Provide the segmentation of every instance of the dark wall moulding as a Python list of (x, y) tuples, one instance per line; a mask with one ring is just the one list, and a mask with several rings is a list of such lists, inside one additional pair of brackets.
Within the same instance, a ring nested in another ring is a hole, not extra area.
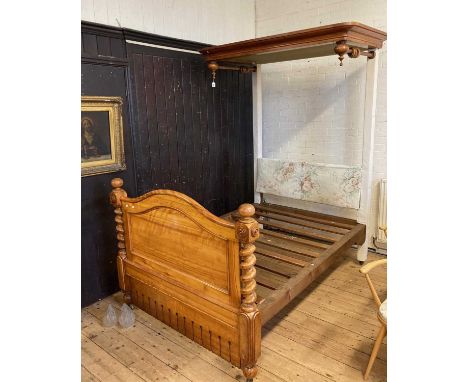
[(113, 37), (122, 37), (123, 35), (122, 28), (110, 26), (92, 22), (82, 21), (81, 24), (81, 33), (88, 33), (102, 36)]
[(198, 52), (200, 50), (209, 46), (210, 45), (192, 41), (184, 40), (153, 34), (147, 33), (125, 28), (122, 29), (122, 31), (126, 40), (130, 40), (140, 42), (164, 46)]
[(185, 40), (143, 32), (131, 29), (125, 28), (114, 27), (96, 23), (82, 21), (82, 33), (108, 37), (111, 38), (119, 38), (122, 40), (129, 40), (156, 45), (165, 46), (173, 48), (188, 50), (197, 52), (202, 49), (210, 46), (211, 45), (198, 42)]

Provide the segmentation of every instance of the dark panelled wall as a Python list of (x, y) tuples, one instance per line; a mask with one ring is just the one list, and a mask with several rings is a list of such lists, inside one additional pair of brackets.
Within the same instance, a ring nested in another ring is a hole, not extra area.
[(211, 76), (201, 55), (131, 44), (127, 45), (132, 87), (132, 114), (134, 118), (135, 165), (138, 191), (143, 193), (155, 188), (173, 189), (187, 194), (215, 214), (219, 215), (234, 209), (243, 202), (252, 201), (253, 195), (252, 91), (252, 76), (234, 71), (218, 71), (215, 89), (211, 85)]
[(122, 177), (129, 196), (135, 196), (156, 188), (168, 188), (186, 193), (217, 215), (237, 208), (239, 204), (253, 200), (252, 85), (251, 75), (228, 71), (218, 71), (216, 88), (212, 89), (210, 75), (200, 55), (125, 43), (125, 38), (161, 45), (190, 49), (204, 45), (122, 29), (106, 27), (89, 23), (82, 23), (82, 95), (122, 96), (123, 100), (124, 141), (127, 170), (108, 174), (82, 177), (82, 306), (86, 306), (118, 290), (115, 260), (117, 252), (113, 211), (108, 202), (111, 178)]
[(108, 201), (111, 179), (117, 176), (123, 178), (129, 192), (135, 191), (132, 139), (129, 120), (126, 79), (128, 70), (126, 62), (125, 45), (122, 32), (107, 29), (91, 28), (82, 28), (82, 48), (81, 87), (82, 95), (119, 96), (123, 98), (123, 115), (125, 158), (127, 170), (112, 173), (82, 177), (81, 182), (81, 204), (82, 208), (81, 221), (81, 286), (82, 306), (88, 305), (118, 290), (118, 284), (116, 270), (116, 250), (115, 227), (113, 219), (113, 210)]

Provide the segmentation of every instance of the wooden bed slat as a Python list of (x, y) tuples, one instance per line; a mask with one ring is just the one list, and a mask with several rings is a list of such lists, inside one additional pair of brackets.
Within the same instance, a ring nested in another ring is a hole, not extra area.
[(311, 229), (296, 227), (287, 224), (291, 223), (274, 222), (270, 220), (266, 220), (263, 218), (259, 218), (258, 222), (263, 225), (280, 229), (284, 231), (289, 232), (306, 237), (325, 241), (334, 243), (339, 239), (315, 232), (311, 231)]
[(342, 218), (326, 215), (320, 214), (310, 211), (300, 210), (295, 208), (270, 204), (267, 205), (263, 204), (254, 204), (255, 208), (261, 211), (264, 211), (276, 213), (291, 217), (299, 218), (331, 226), (348, 229), (352, 229), (356, 223), (350, 219)]
[(315, 241), (311, 239), (306, 239), (289, 234), (281, 233), (283, 232), (273, 231), (264, 228), (260, 230), (261, 233), (268, 236), (274, 236), (272, 237), (283, 239), (294, 243), (298, 243), (303, 244), (306, 246), (311, 246), (324, 249), (328, 249), (329, 248), (331, 244)]
[(255, 267), (260, 267), (265, 268), (275, 273), (277, 273), (289, 278), (295, 276), (302, 268), (302, 267), (291, 264), (286, 263), (280, 260), (275, 259), (265, 256), (260, 253), (256, 252), (255, 254), (256, 258), (256, 263)]
[(261, 245), (257, 245), (256, 248), (256, 252), (268, 257), (279, 260), (284, 262), (302, 267), (309, 265), (309, 263), (304, 261), (299, 260), (292, 257), (286, 256), (272, 250), (268, 249)]
[(290, 279), (282, 286), (268, 296), (259, 308), (262, 315), (262, 325), (264, 324), (289, 303), (293, 299), (298, 295), (319, 276), (348, 248), (353, 244), (363, 244), (365, 237), (365, 226), (357, 223), (356, 226), (345, 235), (342, 239), (331, 246), (318, 258), (314, 262), (305, 267), (294, 277)]
[(296, 256), (291, 256), (302, 260), (307, 261), (311, 258), (315, 258), (320, 256), (320, 252), (316, 252), (311, 250), (307, 251), (303, 250), (298, 251), (293, 249), (295, 243), (289, 242), (283, 242), (278, 239), (266, 237), (258, 240), (256, 244), (263, 244), (271, 249), (280, 253), (287, 252), (289, 256), (290, 254)]
[(342, 235), (348, 233), (349, 229), (331, 226), (322, 223), (318, 223), (302, 218), (293, 217), (289, 217), (284, 214), (281, 214), (269, 212), (256, 211), (256, 215), (261, 217), (294, 224), (315, 229), (326, 232)]
[[(273, 247), (267, 246), (269, 245), (264, 245), (260, 243), (263, 248), (270, 250), (281, 255), (284, 255), (295, 259), (307, 263), (307, 265), (313, 262), (318, 256), (307, 256), (303, 255), (284, 249)], [(281, 266), (283, 266), (298, 267), (298, 266), (281, 262)], [(274, 261), (278, 261), (280, 260), (276, 260)]]
[(256, 270), (256, 281), (262, 285), (266, 286), (268, 288), (276, 290), (282, 287), (290, 278), (285, 277), (261, 268), (257, 267)]
[(273, 290), (273, 291), (277, 289), (276, 288), (270, 284), (265, 279), (260, 276), (261, 277), (257, 277), (256, 282), (257, 286), (259, 285), (265, 287), (266, 289)]

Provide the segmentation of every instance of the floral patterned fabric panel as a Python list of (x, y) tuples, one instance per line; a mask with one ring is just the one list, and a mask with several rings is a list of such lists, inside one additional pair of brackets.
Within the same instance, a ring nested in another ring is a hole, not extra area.
[(296, 162), (263, 158), (258, 158), (258, 167), (257, 192), (265, 193), (297, 199), (332, 205), (342, 207), (358, 209), (360, 201), (361, 177), (361, 171), (360, 167), (352, 167), (336, 165), (320, 164), (313, 164), (305, 162)]

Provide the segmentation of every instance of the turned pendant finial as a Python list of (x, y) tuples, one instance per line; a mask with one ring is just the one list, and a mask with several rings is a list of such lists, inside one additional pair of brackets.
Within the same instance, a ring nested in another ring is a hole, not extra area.
[(216, 61), (210, 61), (208, 64), (208, 69), (211, 71), (212, 75), (212, 87), (216, 87), (215, 79), (216, 77), (216, 72), (219, 68), (219, 66)]
[(336, 45), (334, 49), (335, 53), (340, 57), (338, 57), (340, 61), (340, 66), (343, 66), (343, 63), (344, 55), (348, 53), (349, 50), (349, 46), (345, 43), (347, 42), (343, 40), (337, 42)]

